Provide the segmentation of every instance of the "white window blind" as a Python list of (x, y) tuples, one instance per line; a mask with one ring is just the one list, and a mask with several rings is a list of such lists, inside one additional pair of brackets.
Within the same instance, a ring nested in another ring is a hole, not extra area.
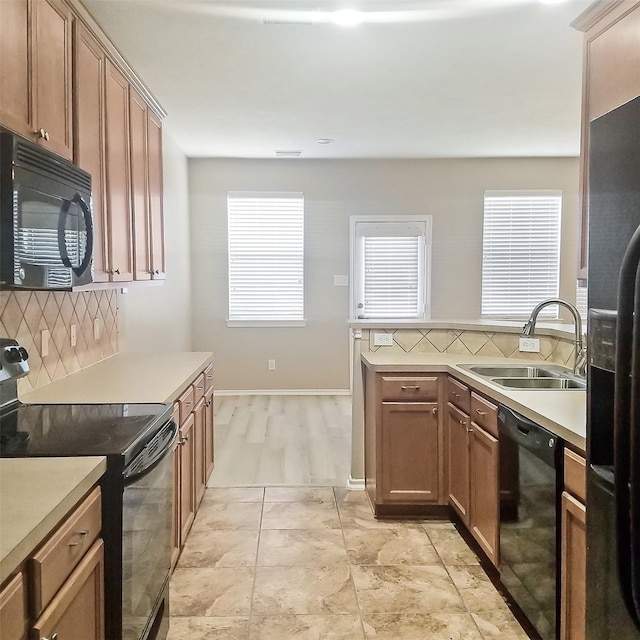
[[(485, 193), (484, 204), (482, 287), (482, 316), (528, 316), (535, 305), (546, 298), (557, 297), (559, 290), (559, 260), (562, 195), (560, 191), (542, 192), (526, 192), (501, 191)], [(557, 307), (546, 307), (541, 314), (550, 317), (557, 317)]]
[(357, 319), (423, 319), (427, 317), (429, 252), (428, 245), (430, 238), (430, 216), (400, 219), (391, 217), (375, 222), (370, 219), (352, 219), (352, 233), (354, 244), (353, 257), (353, 317)]
[(276, 193), (230, 192), (228, 198), (229, 317), (230, 321), (260, 322), (281, 321), (302, 321), (304, 317), (304, 201), (302, 193)]

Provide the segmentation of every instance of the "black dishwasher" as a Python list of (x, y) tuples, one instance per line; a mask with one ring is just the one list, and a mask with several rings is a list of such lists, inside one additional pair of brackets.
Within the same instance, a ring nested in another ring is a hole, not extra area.
[(543, 640), (554, 640), (557, 636), (559, 578), (558, 565), (559, 538), (558, 501), (561, 489), (563, 441), (536, 423), (506, 407), (499, 406), (498, 421), (500, 441), (500, 578), (505, 587)]

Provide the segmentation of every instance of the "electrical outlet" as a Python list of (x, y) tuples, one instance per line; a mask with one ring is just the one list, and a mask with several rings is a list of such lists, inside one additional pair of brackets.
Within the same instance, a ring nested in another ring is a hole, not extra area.
[(95, 340), (100, 340), (101, 330), (100, 318), (95, 318), (93, 324), (93, 335)]
[(41, 357), (45, 357), (49, 355), (49, 350), (50, 330), (44, 329), (41, 333)]
[(276, 363), (275, 359), (269, 359), (268, 362), (268, 370), (271, 371), (275, 371), (276, 369)]
[(393, 334), (385, 333), (373, 333), (373, 346), (393, 346)]
[(77, 326), (73, 323), (70, 327), (70, 341), (71, 347), (75, 347), (77, 343)]
[(519, 337), (519, 351), (523, 352), (540, 353), (540, 340), (537, 338)]

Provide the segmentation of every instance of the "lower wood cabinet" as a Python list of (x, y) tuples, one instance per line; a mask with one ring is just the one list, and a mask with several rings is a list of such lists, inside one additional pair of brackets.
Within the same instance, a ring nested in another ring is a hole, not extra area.
[(447, 406), (447, 488), (449, 504), (457, 513), (465, 525), (469, 526), (470, 500), (470, 444), (469, 440), (470, 422), (469, 416), (449, 402)]
[(179, 455), (179, 484), (178, 488), (179, 502), (179, 518), (180, 546), (183, 546), (195, 517), (196, 506), (195, 495), (194, 470), (195, 458), (194, 417), (191, 413), (180, 426)]
[(586, 509), (585, 504), (586, 464), (585, 459), (569, 450), (565, 450), (565, 481), (561, 501), (561, 601), (560, 636), (562, 640), (585, 640), (586, 585)]

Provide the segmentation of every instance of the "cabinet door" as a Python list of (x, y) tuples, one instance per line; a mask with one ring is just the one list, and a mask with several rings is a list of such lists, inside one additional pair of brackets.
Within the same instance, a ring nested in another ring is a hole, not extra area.
[(32, 59), (33, 103), (33, 122), (35, 130), (45, 130), (47, 139), (38, 139), (53, 151), (67, 158), (72, 159), (72, 34), (73, 17), (70, 8), (60, 0), (38, 0), (33, 3), (34, 14), (31, 51)]
[(180, 427), (180, 535), (181, 543), (185, 540), (193, 522), (195, 515), (194, 468), (195, 455), (194, 454), (194, 416), (192, 412)]
[(133, 254), (134, 280), (150, 280), (150, 263), (148, 205), (147, 195), (148, 191), (147, 170), (147, 106), (141, 96), (131, 87), (129, 91), (129, 98), (131, 173), (131, 206), (133, 230)]
[(585, 535), (586, 521), (586, 507), (566, 492), (563, 492), (561, 505), (562, 517), (561, 600), (561, 640), (585, 640), (586, 564), (586, 539)]
[(108, 225), (108, 267), (111, 281), (131, 281), (133, 277), (132, 254), (132, 236), (129, 187), (129, 84), (117, 68), (107, 59), (105, 88), (106, 100), (105, 104), (106, 130), (106, 210)]
[(151, 278), (159, 280), (166, 279), (165, 251), (164, 215), (163, 208), (163, 177), (162, 164), (163, 160), (162, 145), (162, 127), (161, 122), (148, 108), (147, 134), (148, 138), (148, 180), (150, 240), (151, 264)]
[(103, 543), (100, 538), (94, 544), (34, 625), (32, 632), (33, 636), (39, 638), (53, 638), (55, 633), (59, 639), (80, 640), (104, 640), (104, 551)]
[(205, 400), (203, 396), (197, 403), (193, 411), (194, 421), (194, 476), (195, 504), (197, 508), (204, 494), (206, 488), (205, 465)]
[(204, 429), (205, 482), (210, 478), (214, 468), (214, 414), (213, 387), (209, 387), (205, 393), (205, 425)]
[(181, 528), (180, 519), (181, 513), (180, 486), (181, 474), (180, 459), (181, 447), (177, 444), (173, 452), (173, 470), (174, 474), (173, 491), (173, 508), (172, 531), (172, 543), (171, 566), (173, 570), (180, 555), (181, 545)]
[(92, 205), (94, 236), (94, 282), (108, 282), (105, 210), (105, 148), (104, 89), (106, 56), (102, 47), (82, 24), (77, 20), (75, 27), (74, 56), (75, 63), (74, 72), (74, 162), (92, 176)]
[(0, 6), (0, 124), (27, 137), (32, 138), (33, 130), (33, 117), (30, 98), (31, 78), (31, 69), (29, 64), (30, 12), (33, 6), (26, 0), (1, 0)]
[(13, 577), (0, 592), (0, 637), (4, 640), (24, 640), (26, 637), (28, 622), (27, 617), (27, 600), (25, 584), (25, 574), (21, 572)]
[(498, 543), (499, 529), (499, 457), (498, 440), (472, 422), (470, 457), (470, 487), (471, 491), (470, 502), (470, 531), (494, 565), (498, 566), (499, 547)]
[(468, 527), (469, 523), (470, 486), (469, 477), (469, 435), (470, 425), (469, 416), (448, 402), (447, 409), (447, 463), (448, 497), (450, 504), (461, 518)]
[(381, 441), (381, 497), (384, 502), (438, 502), (438, 403), (407, 403), (386, 402), (382, 404)]

